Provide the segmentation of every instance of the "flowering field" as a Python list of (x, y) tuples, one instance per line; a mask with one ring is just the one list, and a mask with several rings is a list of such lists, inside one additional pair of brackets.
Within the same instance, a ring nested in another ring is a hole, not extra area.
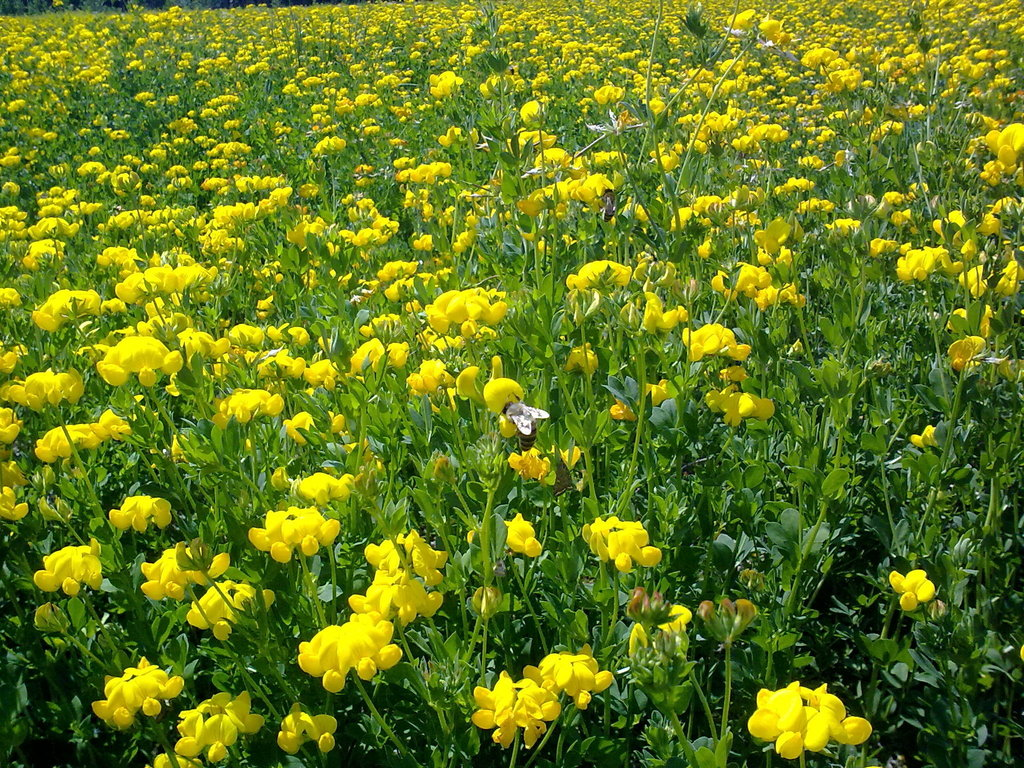
[(765, 8), (596, 0), (528, 0), (513, 4), (438, 3), (0, 18), (0, 763), (12, 766), (648, 766), (1007, 766), (1024, 755), (1022, 500), (1024, 209), (1024, 19), (1015, 0), (819, 3), (789, 0)]

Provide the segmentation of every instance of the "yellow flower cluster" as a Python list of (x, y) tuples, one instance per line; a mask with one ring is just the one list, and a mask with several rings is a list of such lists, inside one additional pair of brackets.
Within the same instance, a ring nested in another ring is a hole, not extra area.
[(30, 374), (24, 381), (16, 381), (0, 386), (0, 400), (6, 400), (29, 408), (34, 411), (40, 411), (48, 406), (55, 406), (65, 401), (73, 405), (79, 401), (84, 393), (84, 384), (80, 374), (73, 370), (57, 374), (51, 369)]
[(618, 571), (628, 573), (637, 565), (649, 567), (656, 565), (661, 561), (662, 553), (660, 549), (649, 545), (649, 535), (640, 522), (620, 520), (615, 514), (604, 518), (598, 518), (582, 527), (582, 537), (588, 544), (592, 552), (603, 561), (612, 561)]
[(438, 586), (442, 577), (441, 571), (447, 560), (447, 553), (432, 549), (415, 530), (378, 545), (370, 544), (366, 549), (366, 558), (375, 569), (373, 580), (364, 595), (358, 594), (349, 597), (348, 602), (353, 611), (387, 620), (397, 617), (404, 627), (418, 616), (433, 616), (441, 606), (444, 597), (439, 591), (428, 592), (425, 586)]
[(522, 729), (524, 745), (531, 749), (547, 729), (547, 723), (557, 718), (561, 710), (556, 694), (528, 677), (515, 682), (507, 672), (502, 671), (492, 690), (478, 685), (474, 690), (474, 699), (478, 709), (472, 715), (473, 724), (484, 730), (493, 730), (492, 740), (506, 748), (511, 746), (518, 730)]
[(872, 731), (870, 723), (865, 719), (848, 715), (845, 707), (840, 699), (827, 691), (827, 683), (812, 690), (796, 682), (776, 691), (761, 689), (757, 697), (757, 708), (748, 721), (748, 729), (754, 737), (767, 741), (775, 741), (775, 751), (785, 759), (799, 759), (805, 751), (822, 752), (831, 740), (841, 744), (858, 745), (867, 740)]
[(927, 578), (927, 573), (921, 569), (914, 569), (904, 575), (895, 570), (890, 572), (889, 577), (890, 585), (899, 596), (900, 607), (905, 611), (913, 611), (920, 605), (934, 599), (936, 592), (936, 588), (933, 582)]
[(524, 670), (524, 675), (542, 687), (556, 694), (564, 692), (572, 698), (576, 707), (582, 710), (587, 708), (594, 694), (602, 692), (612, 684), (614, 677), (612, 671), (600, 669), (589, 645), (584, 645), (578, 653), (564, 652), (547, 654), (537, 667), (527, 666)]
[(162, 710), (161, 702), (177, 697), (183, 689), (184, 679), (180, 676), (170, 676), (162, 669), (149, 663), (143, 656), (136, 666), (126, 668), (121, 676), (107, 676), (104, 685), (104, 699), (92, 702), (92, 711), (107, 723), (120, 729), (125, 729), (133, 725), (139, 711), (150, 718), (159, 715)]
[(110, 522), (121, 531), (130, 528), (143, 533), (147, 528), (151, 520), (159, 528), (164, 528), (171, 522), (171, 506), (169, 501), (161, 498), (143, 495), (127, 497), (122, 503), (120, 508), (110, 509), (109, 516)]
[(226, 580), (212, 584), (198, 601), (194, 601), (185, 617), (189, 624), (199, 629), (211, 629), (217, 640), (225, 641), (231, 633), (232, 626), (243, 612), (256, 610), (252, 603), (261, 600), (264, 606), (268, 607), (273, 603), (275, 596), (271, 590), (264, 589), (259, 595), (254, 587), (247, 583)]
[(164, 550), (160, 557), (153, 563), (146, 562), (140, 563), (140, 569), (145, 579), (140, 590), (152, 600), (161, 600), (168, 598), (175, 600), (183, 599), (189, 585), (207, 586), (210, 578), (217, 578), (225, 572), (231, 563), (229, 553), (220, 553), (213, 557), (206, 574), (199, 570), (183, 567), (186, 563), (181, 562), (177, 548), (169, 548)]
[(738, 427), (743, 419), (750, 418), (766, 421), (774, 415), (775, 411), (774, 402), (770, 399), (743, 392), (733, 383), (721, 390), (712, 390), (705, 394), (705, 403), (713, 412), (723, 414), (723, 420), (731, 427)]
[(312, 715), (303, 710), (299, 703), (294, 703), (288, 715), (283, 718), (276, 742), (280, 748), (289, 754), (297, 754), (303, 743), (313, 740), (321, 753), (327, 753), (335, 747), (334, 734), (337, 728), (337, 721), (335, 717), (326, 714)]
[(536, 535), (533, 525), (528, 521), (524, 519), (520, 512), (510, 521), (504, 521), (507, 529), (506, 543), (512, 551), (531, 557), (538, 557), (542, 551), (542, 546)]
[(688, 350), (690, 361), (695, 362), (703, 360), (707, 355), (724, 355), (734, 360), (741, 361), (746, 360), (751, 352), (751, 346), (744, 344), (739, 344), (733, 331), (717, 323), (704, 325), (696, 330), (684, 329), (682, 339)]
[(263, 389), (236, 389), (226, 397), (215, 401), (214, 405), (217, 412), (211, 420), (218, 428), (225, 429), (230, 419), (234, 419), (243, 424), (250, 422), (256, 416), (278, 416), (284, 408), (284, 401), (280, 394), (273, 394)]
[(177, 727), (180, 737), (174, 746), (175, 753), (186, 758), (194, 758), (204, 752), (209, 762), (218, 762), (226, 757), (228, 747), (233, 746), (241, 734), (251, 735), (260, 730), (264, 724), (264, 716), (251, 713), (251, 699), (247, 690), (235, 697), (227, 692), (220, 692), (191, 709), (180, 712)]
[(324, 689), (335, 694), (344, 687), (348, 672), (354, 669), (362, 680), (370, 680), (378, 670), (386, 670), (398, 663), (403, 654), (399, 646), (391, 642), (394, 628), (390, 621), (380, 619), (378, 614), (356, 614), (343, 625), (331, 625), (317, 633), (312, 640), (299, 645), (298, 663), (302, 670), (313, 677), (321, 678)]
[(338, 520), (325, 518), (316, 507), (302, 508), (291, 506), (284, 510), (268, 511), (265, 517), (264, 527), (251, 527), (248, 532), (249, 541), (260, 551), (269, 553), (276, 562), (285, 563), (291, 559), (293, 552), (297, 549), (307, 557), (316, 554), (320, 546), (331, 546), (340, 531), (340, 524)]
[(95, 590), (100, 588), (103, 579), (102, 568), (99, 558), (100, 545), (95, 539), (91, 539), (89, 545), (69, 545), (47, 555), (43, 559), (43, 568), (34, 573), (33, 581), (38, 588), (46, 592), (54, 592), (60, 589), (69, 596), (77, 595), (83, 583)]
[(70, 424), (65, 427), (57, 427), (50, 430), (37, 440), (34, 451), (37, 458), (46, 463), (53, 463), (60, 459), (69, 459), (75, 450), (86, 449), (92, 450), (109, 440), (121, 441), (131, 434), (130, 424), (109, 410), (105, 410), (96, 423)]
[(326, 506), (332, 501), (346, 501), (350, 496), (355, 478), (350, 473), (337, 477), (321, 472), (302, 478), (295, 486), (295, 492), (299, 497), (320, 507)]
[(472, 338), (480, 334), (482, 327), (491, 328), (501, 322), (508, 310), (508, 304), (504, 301), (505, 293), (480, 288), (445, 291), (424, 308), (427, 321), (432, 330), (440, 334), (447, 334), (454, 326), (463, 337)]
[(131, 374), (137, 375), (141, 385), (148, 388), (155, 384), (160, 372), (169, 375), (177, 373), (183, 366), (184, 360), (180, 351), (171, 351), (158, 339), (145, 336), (126, 337), (108, 350), (103, 359), (96, 364), (97, 371), (107, 383), (113, 386), (121, 386), (126, 382)]
[[(511, 453), (508, 458), (508, 465), (524, 479), (544, 482), (551, 471), (551, 463), (549, 459), (541, 455), (540, 451), (535, 447), (521, 453)], [(512, 434), (516, 434), (513, 427)]]

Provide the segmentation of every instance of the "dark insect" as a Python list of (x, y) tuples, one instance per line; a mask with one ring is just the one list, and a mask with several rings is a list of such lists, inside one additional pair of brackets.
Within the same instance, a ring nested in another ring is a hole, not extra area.
[(611, 221), (617, 213), (617, 198), (614, 189), (607, 189), (602, 196), (602, 206), (601, 210), (604, 221)]
[(537, 420), (550, 418), (548, 412), (525, 404), (520, 401), (512, 401), (505, 406), (503, 413), (517, 427), (520, 448), (521, 452), (526, 452), (534, 446), (537, 436)]
[(564, 460), (560, 456), (556, 467), (555, 480), (552, 489), (553, 495), (557, 497), (566, 491), (574, 487), (570, 471)]

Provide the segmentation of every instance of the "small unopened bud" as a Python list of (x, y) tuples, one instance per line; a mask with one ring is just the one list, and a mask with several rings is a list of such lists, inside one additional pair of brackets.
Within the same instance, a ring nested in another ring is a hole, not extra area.
[(926, 609), (931, 619), (938, 619), (945, 615), (947, 611), (947, 606), (943, 601), (936, 599), (927, 604), (927, 608)]
[(633, 591), (630, 599), (626, 607), (626, 613), (629, 618), (637, 622), (641, 621), (641, 617), (649, 610), (650, 604), (650, 600), (645, 589), (641, 587), (637, 587)]
[(51, 632), (64, 634), (70, 626), (69, 620), (62, 609), (50, 601), (39, 606), (34, 613), (34, 624), (37, 629), (43, 632)]
[(379, 493), (379, 480), (375, 465), (369, 465), (355, 476), (353, 486), (357, 493), (365, 498), (370, 499), (376, 498)]
[(743, 633), (757, 615), (757, 607), (747, 599), (741, 599), (735, 602), (724, 597), (719, 603), (717, 609), (711, 601), (705, 601), (700, 604), (697, 613), (705, 623), (706, 627), (712, 636), (726, 644), (730, 644)]
[(176, 563), (179, 569), (184, 570), (206, 572), (212, 567), (214, 556), (209, 547), (200, 538), (194, 538), (187, 544), (181, 541), (176, 545), (175, 550)]
[(642, 312), (634, 302), (629, 302), (624, 306), (620, 312), (620, 320), (625, 327), (632, 330), (638, 329), (641, 324), (643, 316)]
[(453, 484), (456, 479), (454, 469), (450, 458), (444, 454), (435, 456), (430, 465), (430, 474), (433, 479), (446, 483)]
[(471, 601), (473, 609), (485, 621), (490, 619), (498, 611), (501, 601), (502, 596), (500, 591), (495, 587), (480, 587), (475, 591)]
[(279, 491), (286, 491), (290, 486), (290, 480), (286, 468), (282, 466), (275, 469), (271, 476), (271, 484), (273, 488)]
[(765, 578), (764, 574), (754, 569), (745, 569), (740, 572), (739, 577), (741, 583), (748, 589), (755, 591), (763, 590), (765, 586)]

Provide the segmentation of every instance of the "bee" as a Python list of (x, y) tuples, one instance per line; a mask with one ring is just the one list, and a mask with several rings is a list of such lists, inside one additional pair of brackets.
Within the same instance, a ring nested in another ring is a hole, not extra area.
[(502, 412), (517, 428), (520, 450), (524, 453), (533, 447), (537, 438), (537, 421), (549, 418), (549, 413), (541, 409), (533, 407), (517, 400), (507, 403)]
[(607, 189), (602, 195), (602, 202), (601, 213), (605, 221), (611, 221), (617, 213), (617, 198), (614, 189)]

